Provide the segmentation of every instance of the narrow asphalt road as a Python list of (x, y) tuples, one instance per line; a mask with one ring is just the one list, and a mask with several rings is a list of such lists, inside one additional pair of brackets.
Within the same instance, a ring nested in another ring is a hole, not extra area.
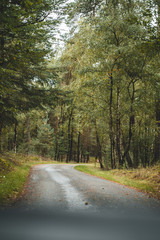
[(0, 217), (0, 233), (1, 239), (14, 240), (30, 239), (35, 240), (105, 240), (159, 240), (160, 232), (160, 202), (157, 201), (140, 192), (112, 182), (95, 177), (79, 172), (74, 169), (74, 165), (46, 165), (36, 165), (32, 169), (22, 197), (15, 208), (8, 212), (1, 212)]
[(58, 209), (62, 211), (77, 212), (106, 213), (104, 212), (116, 211), (123, 212), (127, 210), (133, 210), (138, 212), (143, 209), (148, 211), (159, 211), (160, 207), (160, 202), (152, 198), (150, 198), (146, 195), (133, 189), (125, 187), (125, 186), (95, 177), (85, 174), (74, 169), (74, 165), (53, 165), (38, 165), (33, 167), (25, 189), (24, 194), (21, 200), (20, 204), (25, 206), (29, 208), (39, 208), (45, 207)]

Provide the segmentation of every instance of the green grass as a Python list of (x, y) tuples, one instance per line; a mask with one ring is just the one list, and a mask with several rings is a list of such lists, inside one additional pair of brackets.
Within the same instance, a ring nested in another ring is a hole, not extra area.
[(91, 166), (76, 166), (75, 169), (91, 175), (92, 175), (105, 179), (119, 183), (136, 189), (146, 193), (150, 196), (160, 199), (160, 166), (156, 166), (144, 169), (144, 168), (139, 169), (125, 170), (101, 170), (100, 168)]
[(35, 156), (27, 156), (20, 154), (8, 154), (6, 155), (0, 156), (0, 205), (3, 206), (8, 206), (14, 203), (21, 195), (29, 173), (31, 166), (33, 166), (39, 164), (49, 164), (58, 163), (49, 159), (45, 159)]
[(19, 197), (23, 189), (24, 185), (25, 182), (29, 172), (30, 166), (28, 165), (29, 166), (25, 166), (17, 167), (12, 171), (6, 174), (0, 176), (4, 179), (2, 181), (1, 179), (0, 188), (0, 201), (1, 205), (7, 205), (11, 203)]

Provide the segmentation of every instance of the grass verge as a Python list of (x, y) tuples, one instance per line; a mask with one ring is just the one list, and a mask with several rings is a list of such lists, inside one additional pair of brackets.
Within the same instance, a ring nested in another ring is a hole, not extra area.
[(76, 166), (75, 169), (91, 175), (95, 176), (122, 184), (136, 189), (148, 194), (150, 196), (160, 199), (160, 166), (156, 166), (147, 168), (134, 169), (130, 170), (102, 170), (100, 168), (92, 166)]
[(0, 206), (3, 207), (12, 205), (21, 195), (28, 175), (30, 170), (31, 166), (39, 164), (49, 164), (58, 163), (54, 161), (49, 159), (45, 159), (35, 156), (28, 156), (20, 154), (7, 154), (5, 155), (1, 155), (0, 158)]

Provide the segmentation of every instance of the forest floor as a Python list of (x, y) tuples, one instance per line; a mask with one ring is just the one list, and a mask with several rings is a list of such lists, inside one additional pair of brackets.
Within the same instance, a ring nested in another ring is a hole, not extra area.
[(134, 169), (127, 169), (103, 170), (96, 166), (92, 165), (93, 166), (76, 166), (75, 169), (91, 175), (95, 176), (115, 182), (129, 187), (134, 188), (145, 193), (150, 197), (154, 197), (158, 199), (160, 199), (160, 166), (156, 165), (151, 167)]

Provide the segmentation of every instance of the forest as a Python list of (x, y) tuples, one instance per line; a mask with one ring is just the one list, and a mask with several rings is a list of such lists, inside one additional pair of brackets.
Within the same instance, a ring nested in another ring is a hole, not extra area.
[[(70, 1), (58, 0), (0, 0), (0, 123), (0, 154), (7, 152), (21, 153), (49, 157), (54, 160), (67, 163), (71, 162), (84, 163), (95, 161), (99, 163), (101, 168), (113, 169), (120, 168), (134, 168), (151, 166), (160, 162), (160, 0), (74, 0)], [(66, 32), (61, 27), (65, 26)]]

